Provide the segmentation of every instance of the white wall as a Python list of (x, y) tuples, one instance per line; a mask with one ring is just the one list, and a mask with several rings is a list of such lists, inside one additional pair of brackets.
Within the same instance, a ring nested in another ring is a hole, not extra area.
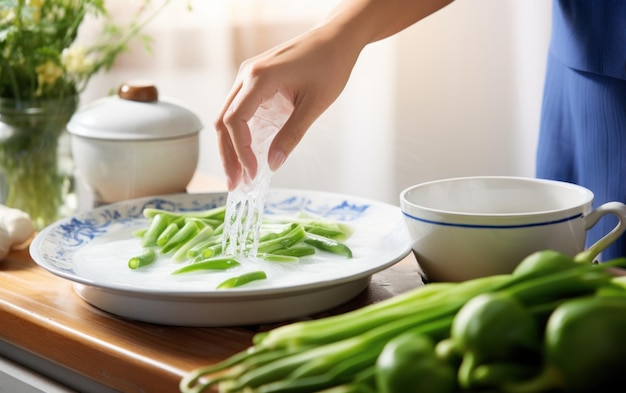
[(550, 27), (550, 2), (543, 0), (466, 0), (456, 2), (398, 36), (396, 120), (396, 191), (415, 183), (447, 177), (481, 175), (534, 175), (534, 158), (546, 54)]
[[(395, 204), (400, 190), (414, 183), (445, 177), (484, 174), (533, 175), (535, 143), (550, 22), (550, 2), (545, 0), (460, 0), (389, 40), (373, 44), (364, 51), (343, 94), (313, 126), (296, 150), (274, 177), (271, 187), (315, 189), (359, 195)], [(83, 104), (105, 95), (123, 81), (136, 78), (154, 79), (162, 94), (182, 99), (200, 116), (206, 126), (201, 137), (200, 172), (222, 178), (222, 170), (211, 125), (228, 90), (241, 60), (309, 28), (324, 15), (333, 1), (277, 0), (208, 0), (193, 3), (196, 9), (190, 13), (185, 10), (184, 1), (178, 0), (146, 30), (155, 40), (154, 56), (146, 55), (139, 46), (121, 60), (111, 73), (94, 78), (82, 96)]]

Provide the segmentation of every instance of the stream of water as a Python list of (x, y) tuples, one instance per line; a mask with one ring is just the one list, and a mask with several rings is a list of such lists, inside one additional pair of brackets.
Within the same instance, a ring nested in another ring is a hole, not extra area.
[(268, 151), (272, 141), (277, 132), (286, 121), (293, 109), (292, 105), (282, 95), (277, 94), (270, 100), (261, 105), (248, 124), (252, 138), (252, 148), (255, 154), (258, 164), (257, 176), (253, 179), (245, 179), (232, 191), (228, 193), (224, 225), (224, 238), (222, 243), (224, 254), (241, 257), (256, 258), (265, 203), (273, 174), (269, 167), (268, 160)]

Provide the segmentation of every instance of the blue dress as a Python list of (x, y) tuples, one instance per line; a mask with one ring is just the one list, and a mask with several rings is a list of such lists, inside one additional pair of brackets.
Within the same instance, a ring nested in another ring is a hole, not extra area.
[[(595, 194), (594, 207), (609, 201), (620, 201), (626, 203), (626, 0), (555, 0), (553, 6), (553, 26), (547, 68), (537, 154), (537, 177), (572, 182), (589, 188)], [(616, 219), (610, 216), (602, 219), (588, 234), (587, 245), (592, 244), (609, 231), (616, 223)], [(602, 253), (602, 261), (626, 255), (626, 234)]]

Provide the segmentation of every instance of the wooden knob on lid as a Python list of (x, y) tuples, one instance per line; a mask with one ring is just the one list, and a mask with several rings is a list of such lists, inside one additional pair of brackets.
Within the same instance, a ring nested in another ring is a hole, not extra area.
[(128, 82), (121, 85), (118, 90), (118, 96), (123, 99), (134, 101), (143, 102), (153, 102), (158, 101), (158, 91), (155, 85), (149, 82), (136, 82)]

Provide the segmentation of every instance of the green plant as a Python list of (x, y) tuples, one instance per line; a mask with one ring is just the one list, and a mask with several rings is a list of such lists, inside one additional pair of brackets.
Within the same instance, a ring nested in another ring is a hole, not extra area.
[[(0, 97), (13, 98), (19, 101), (63, 97), (78, 94), (85, 88), (90, 78), (100, 70), (109, 70), (119, 55), (128, 49), (129, 40), (139, 36), (143, 41), (145, 48), (150, 52), (151, 40), (149, 36), (141, 35), (142, 28), (166, 6), (170, 0), (162, 0), (156, 7), (151, 4), (153, 0), (142, 0), (141, 6), (134, 12), (126, 24), (118, 24), (108, 12), (104, 0), (0, 0)], [(80, 28), (88, 22), (101, 24), (102, 29), (93, 42), (83, 43), (78, 41)]]
[[(108, 71), (120, 54), (127, 50), (132, 39), (141, 38), (147, 51), (151, 50), (151, 38), (140, 31), (171, 1), (158, 0), (137, 0), (139, 7), (125, 15), (123, 23), (118, 23), (108, 11), (105, 0), (0, 0), (0, 203), (28, 212), (39, 229), (56, 220), (62, 212), (64, 201), (72, 188), (70, 176), (57, 168), (57, 146), (66, 124), (78, 106), (79, 93), (85, 89), (91, 77), (102, 70)], [(84, 37), (83, 26), (95, 29), (93, 39)]]

